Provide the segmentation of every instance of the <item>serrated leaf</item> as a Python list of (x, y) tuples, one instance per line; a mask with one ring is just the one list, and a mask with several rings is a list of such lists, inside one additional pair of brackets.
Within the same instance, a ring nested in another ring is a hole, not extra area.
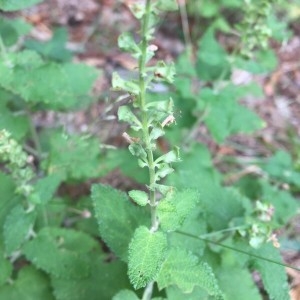
[(261, 180), (259, 183), (262, 190), (262, 194), (261, 196), (264, 201), (273, 205), (275, 209), (273, 219), (283, 226), (292, 217), (296, 215), (298, 210), (299, 206), (298, 200), (293, 197), (292, 194), (287, 191), (279, 189), (275, 186), (270, 185), (267, 181)]
[(8, 54), (8, 58), (9, 64), (4, 60), (0, 62), (0, 74), (1, 80), (0, 85), (5, 89), (20, 96), (26, 101), (36, 103), (43, 103), (54, 109), (62, 109), (75, 107), (82, 103), (82, 97), (87, 91), (87, 85), (90, 89), (97, 73), (93, 68), (77, 64), (71, 64), (65, 65), (53, 63), (45, 62), (33, 51), (26, 50), (21, 52)]
[(163, 61), (159, 61), (155, 67), (154, 71), (154, 75), (156, 80), (163, 80), (169, 82), (167, 83), (172, 83), (174, 80), (175, 73), (176, 73), (174, 64), (173, 63), (166, 65)]
[(148, 194), (146, 192), (138, 190), (133, 190), (128, 193), (130, 197), (131, 197), (134, 202), (141, 206), (143, 206), (147, 205), (148, 201)]
[(9, 213), (5, 221), (4, 226), (4, 238), (6, 253), (10, 254), (21, 246), (29, 232), (29, 231), (33, 226), (36, 216), (36, 212), (29, 212), (31, 213), (26, 212), (22, 206), (18, 205)]
[[(279, 300), (290, 300), (289, 291), (289, 287), (286, 272), (284, 267), (270, 262), (262, 259), (257, 259), (253, 258), (252, 261), (255, 269), (258, 270), (262, 278), (263, 284), (265, 288), (269, 295), (270, 299)], [(274, 260), (275, 261), (282, 262), (282, 259), (279, 250), (270, 244), (265, 244), (260, 248), (255, 250), (247, 249), (249, 252), (259, 256)]]
[(107, 257), (96, 253), (91, 253), (88, 258), (87, 264), (90, 269), (90, 273), (88, 277), (77, 279), (69, 279), (52, 277), (51, 280), (56, 300), (81, 300), (86, 299), (91, 300), (108, 299), (106, 300), (112, 299), (117, 292), (123, 289), (129, 289), (131, 288), (126, 271), (127, 269), (125, 264), (118, 260), (107, 262)]
[(264, 170), (270, 175), (284, 182), (285, 182), (296, 185), (296, 186), (300, 187), (300, 173), (295, 170), (294, 164), (291, 156), (288, 152), (282, 151), (277, 151), (274, 155), (267, 160), (266, 163), (262, 164), (263, 171)]
[(135, 293), (133, 291), (129, 290), (123, 290), (121, 291), (112, 298), (112, 300), (139, 300), (139, 299)]
[(112, 85), (114, 89), (121, 90), (137, 95), (139, 94), (140, 89), (138, 85), (135, 81), (131, 80), (125, 80), (121, 78), (118, 74), (119, 73), (114, 72), (112, 78)]
[(177, 170), (167, 178), (167, 183), (180, 189), (189, 188), (194, 188), (196, 189), (204, 183), (219, 182), (220, 176), (216, 170), (213, 166), (211, 157), (210, 153), (206, 147), (200, 144), (194, 144), (189, 150), (189, 152), (181, 152), (181, 158), (184, 163), (177, 164), (173, 167)]
[(249, 200), (241, 195), (238, 191), (232, 188), (225, 188), (218, 185), (209, 183), (204, 181), (199, 189), (200, 199), (201, 199), (200, 204), (203, 208), (207, 222), (208, 226), (212, 229), (216, 231), (224, 229), (229, 227), (230, 223), (241, 216), (243, 216), (251, 211), (251, 204)]
[(121, 106), (118, 110), (118, 117), (119, 121), (123, 121), (128, 123), (132, 126), (133, 126), (135, 130), (138, 130), (142, 128), (142, 124), (141, 123), (128, 106)]
[(165, 256), (167, 249), (167, 239), (165, 234), (161, 232), (151, 232), (146, 226), (142, 226), (137, 228), (131, 241), (129, 245), (128, 270), (129, 278), (135, 289), (138, 289), (146, 286), (149, 282), (153, 280), (158, 273), (162, 262)]
[(250, 133), (256, 130), (263, 128), (264, 122), (253, 112), (242, 106), (237, 102), (238, 88), (233, 86), (229, 86), (220, 92), (216, 92), (208, 88), (202, 90), (200, 94), (200, 100), (199, 104), (203, 104), (207, 113), (204, 121), (215, 140), (220, 143), (224, 141), (224, 139), (230, 135), (238, 133)]
[(199, 262), (198, 258), (184, 250), (172, 248), (169, 252), (167, 257), (162, 266), (157, 279), (158, 286), (160, 290), (167, 287), (172, 285), (176, 285), (180, 288), (182, 292), (187, 293), (191, 293), (196, 285), (207, 291), (211, 295), (218, 296), (220, 297), (222, 293), (221, 292), (214, 274), (212, 270), (208, 264), (204, 262)]
[(35, 204), (45, 204), (51, 200), (63, 178), (60, 174), (53, 173), (37, 181), (34, 186), (34, 191), (29, 197), (29, 201)]
[(155, 162), (156, 163), (163, 161), (164, 163), (168, 163), (179, 162), (180, 160), (179, 151), (179, 147), (174, 147), (174, 150), (172, 150), (156, 159)]
[(239, 266), (232, 267), (226, 266), (228, 267), (224, 266), (218, 270), (218, 278), (220, 286), (225, 295), (226, 299), (232, 299), (255, 300), (261, 300), (261, 296), (257, 288), (254, 283), (252, 276), (248, 270)]
[(132, 143), (134, 144), (130, 144), (128, 148), (130, 152), (132, 155), (137, 157), (143, 160), (144, 162), (147, 158), (147, 154), (143, 147), (138, 143)]
[(0, 9), (4, 11), (14, 11), (23, 9), (39, 3), (43, 1), (44, 0), (0, 0)]
[(136, 3), (129, 3), (128, 6), (133, 14), (137, 19), (141, 19), (143, 16), (145, 12), (145, 6), (144, 4)]
[(70, 229), (52, 228), (47, 227), (42, 229), (34, 239), (24, 245), (23, 251), (27, 259), (39, 268), (52, 275), (59, 278), (70, 278), (75, 279), (87, 277), (89, 275), (90, 269), (88, 263), (89, 252), (98, 244), (90, 237), (82, 232), (78, 232)]
[(150, 217), (144, 209), (136, 206), (131, 203), (126, 193), (113, 189), (112, 187), (99, 184), (99, 185), (92, 185), (92, 198), (95, 211), (95, 215), (99, 225), (100, 235), (101, 237), (112, 251), (123, 260), (127, 262), (127, 256), (128, 246), (136, 228), (142, 225), (149, 225), (150, 221)]
[(26, 266), (19, 271), (17, 279), (11, 283), (0, 287), (0, 299), (11, 300), (42, 300), (54, 300), (52, 293), (52, 289), (48, 279), (43, 272), (37, 270), (31, 266)]
[(44, 162), (44, 167), (47, 168), (49, 174), (58, 173), (63, 177), (70, 180), (71, 179), (77, 180), (96, 177), (101, 172), (100, 159), (100, 152), (99, 141), (95, 138), (76, 135), (67, 136), (60, 131), (56, 131), (49, 136), (50, 142), (49, 156)]
[(187, 217), (192, 211), (196, 206), (196, 205), (199, 200), (199, 194), (197, 190), (187, 189), (178, 192), (176, 191), (166, 198), (160, 201), (157, 210), (158, 218), (159, 218), (162, 229), (166, 231), (173, 231), (179, 228), (184, 222)]
[(137, 55), (136, 58), (138, 58), (141, 53), (140, 47), (137, 45), (131, 33), (127, 32), (125, 32), (121, 34), (118, 39), (118, 44), (119, 48), (127, 52), (132, 53)]
[(169, 166), (170, 165), (166, 163), (162, 163), (156, 166), (158, 167), (158, 168), (155, 174), (155, 181), (158, 181), (163, 178), (170, 174), (175, 170)]
[(150, 140), (157, 140), (157, 139), (165, 134), (164, 130), (160, 128), (156, 127), (154, 127), (151, 131), (149, 136)]
[(220, 78), (221, 74), (227, 78), (230, 72), (230, 65), (227, 59), (227, 53), (215, 39), (214, 34), (214, 30), (211, 28), (205, 32), (203, 36), (199, 42), (199, 47), (197, 55), (196, 70), (199, 77), (203, 80), (216, 80)]

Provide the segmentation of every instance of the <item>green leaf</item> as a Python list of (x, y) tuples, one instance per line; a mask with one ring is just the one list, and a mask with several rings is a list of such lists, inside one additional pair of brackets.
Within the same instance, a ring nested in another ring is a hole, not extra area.
[(203, 105), (207, 114), (204, 121), (211, 133), (214, 139), (219, 143), (223, 142), (225, 138), (232, 134), (241, 133), (250, 133), (258, 129), (263, 129), (264, 123), (256, 114), (245, 107), (238, 104), (237, 99), (238, 91), (239, 87), (229, 86), (219, 92), (216, 92), (208, 88), (201, 89), (199, 105)]
[(169, 166), (170, 165), (166, 163), (162, 163), (156, 166), (158, 167), (158, 168), (155, 174), (155, 181), (157, 181), (165, 177), (170, 174), (175, 170)]
[(225, 188), (218, 185), (209, 183), (204, 181), (199, 189), (200, 197), (200, 204), (203, 208), (208, 225), (211, 229), (216, 231), (228, 228), (235, 220), (243, 216), (251, 211), (251, 204), (249, 200), (241, 195), (238, 191), (232, 188)]
[(6, 11), (11, 11), (20, 10), (31, 6), (39, 3), (43, 1), (44, 0), (0, 0), (0, 9)]
[(262, 190), (261, 198), (265, 201), (263, 202), (269, 203), (273, 205), (275, 209), (274, 216), (273, 218), (278, 222), (278, 224), (282, 226), (286, 224), (290, 218), (296, 215), (298, 210), (299, 206), (298, 200), (293, 197), (292, 194), (287, 191), (281, 190), (276, 187), (271, 185), (265, 180), (261, 180), (259, 183)]
[(139, 299), (135, 293), (133, 291), (129, 290), (123, 290), (121, 291), (112, 298), (112, 300), (139, 300)]
[(118, 110), (118, 117), (119, 121), (123, 121), (126, 122), (131, 125), (131, 126), (134, 130), (138, 130), (142, 128), (142, 124), (141, 123), (128, 106), (121, 106)]
[(184, 222), (187, 217), (192, 211), (196, 206), (196, 205), (199, 200), (199, 194), (197, 190), (187, 189), (178, 192), (176, 191), (166, 198), (160, 201), (157, 210), (158, 218), (159, 218), (162, 229), (166, 231), (173, 231), (179, 228)]
[[(12, 273), (13, 269), (13, 267), (11, 263), (8, 259), (5, 258), (4, 252), (0, 247), (0, 271), (1, 269), (0, 276), (0, 286), (2, 286), (10, 277)], [(0, 290), (1, 292), (1, 287)]]
[(143, 206), (147, 205), (148, 201), (148, 194), (146, 192), (138, 190), (133, 190), (129, 192), (129, 196), (131, 197), (134, 202), (141, 206)]
[(178, 162), (180, 161), (179, 152), (179, 147), (176, 147), (175, 145), (174, 150), (173, 150), (161, 156), (155, 160), (155, 164), (162, 161), (165, 163), (169, 163)]
[(52, 289), (48, 279), (43, 272), (37, 270), (31, 266), (25, 266), (19, 271), (17, 279), (12, 283), (0, 287), (0, 299), (13, 300), (42, 300), (54, 300), (52, 293)]
[(130, 144), (128, 148), (130, 152), (132, 155), (137, 157), (143, 160), (144, 162), (147, 158), (147, 154), (143, 147), (138, 143), (132, 143), (134, 144)]
[(46, 168), (49, 174), (55, 173), (60, 174), (61, 177), (66, 177), (66, 179), (80, 180), (83, 179), (97, 177), (101, 173), (100, 158), (100, 151), (99, 142), (97, 138), (74, 135), (68, 136), (59, 131), (54, 131), (49, 138), (50, 142), (49, 156), (44, 162), (43, 168)]
[(158, 0), (156, 4), (158, 9), (162, 10), (163, 11), (174, 11), (178, 9), (178, 5), (176, 0)]
[[(258, 270), (262, 278), (263, 284), (265, 288), (269, 295), (270, 299), (279, 300), (286, 300), (290, 299), (289, 292), (289, 287), (286, 273), (285, 268), (279, 265), (260, 259), (253, 259), (254, 268)], [(282, 257), (281, 259), (280, 253), (278, 249), (269, 244), (265, 244), (264, 246), (254, 252), (252, 249), (253, 254), (258, 255), (262, 257), (265, 257), (272, 260), (282, 262)]]
[(112, 251), (123, 260), (127, 262), (127, 256), (128, 246), (136, 228), (142, 225), (149, 225), (150, 221), (150, 217), (144, 209), (133, 205), (128, 198), (128, 196), (124, 193), (107, 186), (99, 184), (99, 185), (92, 185), (92, 198), (96, 217), (99, 225), (100, 235), (101, 237)]
[(0, 173), (0, 193), (1, 197), (0, 206), (0, 240), (4, 239), (2, 233), (3, 235), (2, 229), (4, 225), (4, 223), (8, 215), (14, 207), (18, 204), (20, 200), (19, 198), (15, 196), (15, 190), (16, 188), (15, 183), (12, 178), (8, 176), (1, 172)]
[(26, 212), (21, 205), (17, 205), (8, 215), (5, 221), (4, 226), (4, 239), (6, 251), (9, 254), (18, 249), (22, 244), (25, 240), (30, 230), (33, 227), (36, 216), (35, 212)]
[(141, 54), (141, 51), (139, 47), (134, 40), (134, 39), (131, 33), (127, 32), (125, 32), (121, 34), (118, 39), (118, 44), (119, 48), (127, 52), (132, 53), (137, 55), (134, 57), (138, 58)]
[(169, 83), (173, 83), (175, 74), (176, 73), (174, 63), (169, 64), (165, 64), (165, 62), (161, 61), (159, 61), (155, 67), (154, 71), (154, 75), (156, 80), (161, 81), (161, 80), (166, 81)]
[(1, 80), (0, 85), (5, 89), (20, 96), (26, 101), (36, 103), (42, 103), (46, 104), (53, 109), (63, 109), (78, 106), (78, 101), (82, 102), (83, 94), (86, 94), (88, 89), (90, 89), (96, 76), (97, 72), (92, 68), (78, 64), (69, 64), (65, 65), (53, 63), (46, 63), (33, 51), (26, 50), (21, 52), (8, 54), (9, 65), (5, 60), (0, 62), (0, 74)]
[(212, 28), (207, 30), (199, 42), (199, 48), (197, 54), (196, 70), (198, 75), (200, 79), (209, 81), (218, 79), (222, 77), (228, 78), (230, 71), (230, 65), (227, 59), (227, 53), (215, 39), (214, 35), (214, 31)]
[(125, 91), (133, 94), (138, 95), (140, 90), (139, 86), (138, 85), (135, 81), (131, 80), (125, 80), (121, 78), (118, 74), (119, 73), (114, 72), (113, 74), (112, 81), (112, 85), (114, 89), (119, 90)]
[(0, 89), (0, 97), (2, 101), (0, 105), (0, 128), (5, 129), (9, 132), (10, 132), (12, 136), (15, 140), (19, 141), (25, 137), (28, 134), (30, 126), (29, 125), (29, 120), (27, 116), (17, 115), (8, 108), (11, 102), (15, 96), (8, 92), (7, 92), (1, 88)]
[(217, 296), (221, 297), (221, 292), (218, 286), (218, 284), (212, 270), (207, 263), (203, 262), (199, 262), (197, 257), (189, 253), (184, 250), (171, 248), (166, 259), (163, 263), (157, 279), (158, 286), (160, 290), (172, 285), (176, 285), (180, 288), (182, 292), (187, 293), (191, 293), (196, 285), (207, 291), (211, 295)]
[(225, 250), (222, 254), (222, 264), (218, 266), (216, 270), (219, 283), (220, 287), (224, 293), (226, 299), (232, 299), (255, 300), (261, 300), (261, 296), (257, 287), (255, 284), (251, 274), (245, 265), (245, 264), (238, 253), (230, 250)]
[(210, 299), (208, 294), (202, 289), (197, 286), (195, 286), (195, 287), (191, 293), (184, 293), (175, 285), (173, 285), (166, 288), (167, 299), (174, 300), (181, 300), (185, 299), (192, 300), (200, 300), (198, 299), (204, 300), (208, 300)]
[(3, 19), (1, 19), (0, 22), (0, 34), (3, 42), (5, 46), (9, 47), (13, 45), (17, 42), (18, 38), (18, 34), (14, 28), (10, 23), (9, 20)]
[(213, 183), (219, 182), (220, 175), (217, 172), (213, 166), (211, 157), (210, 153), (206, 147), (200, 144), (195, 144), (190, 147), (189, 152), (181, 152), (181, 159), (184, 163), (177, 164), (173, 167), (177, 170), (167, 178), (167, 183), (180, 189), (187, 188), (194, 188), (196, 189), (204, 183), (208, 182)]
[(138, 289), (144, 287), (151, 281), (155, 278), (159, 271), (167, 250), (167, 239), (165, 234), (161, 232), (152, 232), (144, 226), (140, 226), (142, 227), (137, 228), (131, 241), (129, 247), (128, 268), (128, 272), (129, 278), (135, 289)]
[(126, 264), (116, 260), (108, 262), (109, 258), (105, 256), (94, 253), (91, 253), (88, 258), (87, 265), (90, 269), (90, 274), (86, 278), (74, 279), (58, 278), (52, 277), (51, 280), (56, 300), (82, 300), (86, 299), (91, 300), (110, 300), (119, 291), (123, 289), (130, 289), (131, 287), (126, 273), (127, 269)]
[(54, 174), (49, 175), (46, 177), (40, 179), (35, 183), (34, 187), (34, 191), (29, 197), (29, 201), (35, 204), (45, 204), (51, 200), (60, 184), (62, 180), (62, 178), (60, 174), (52, 173)]
[(268, 159), (266, 163), (262, 165), (263, 170), (273, 177), (287, 183), (296, 185), (296, 186), (300, 187), (300, 173), (295, 170), (294, 164), (291, 156), (288, 152), (282, 151), (277, 151), (274, 155)]
[(24, 253), (27, 259), (39, 268), (56, 277), (63, 278), (76, 279), (86, 277), (89, 275), (90, 269), (88, 263), (89, 252), (93, 249), (97, 247), (97, 243), (89, 236), (83, 233), (68, 229), (46, 227), (38, 233), (37, 237), (24, 245)]
[(42, 42), (42, 43), (33, 39), (29, 39), (25, 40), (25, 45), (28, 49), (36, 51), (43, 56), (47, 58), (62, 62), (70, 61), (72, 57), (72, 52), (65, 47), (68, 39), (68, 34), (66, 28), (58, 28), (54, 30), (52, 39), (51, 40), (46, 42)]

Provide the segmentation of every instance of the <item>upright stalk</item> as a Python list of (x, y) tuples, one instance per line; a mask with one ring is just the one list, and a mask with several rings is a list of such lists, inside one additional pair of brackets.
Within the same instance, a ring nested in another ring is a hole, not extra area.
[(148, 43), (147, 37), (147, 33), (149, 26), (149, 20), (151, 11), (150, 8), (151, 0), (147, 0), (146, 5), (145, 14), (142, 23), (142, 34), (141, 32), (142, 40), (141, 51), (142, 53), (139, 59), (139, 80), (140, 92), (139, 99), (140, 107), (142, 114), (142, 130), (143, 138), (145, 145), (145, 149), (147, 154), (149, 173), (149, 185), (150, 189), (149, 193), (149, 197), (151, 209), (151, 230), (156, 231), (158, 226), (157, 222), (156, 213), (156, 192), (154, 187), (155, 181), (155, 173), (154, 158), (149, 136), (149, 124), (147, 111), (146, 106), (146, 59)]

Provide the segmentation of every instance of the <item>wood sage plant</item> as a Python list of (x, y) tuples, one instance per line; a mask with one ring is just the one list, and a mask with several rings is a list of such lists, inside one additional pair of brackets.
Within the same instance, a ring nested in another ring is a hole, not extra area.
[[(169, 241), (169, 237), (179, 228), (196, 205), (199, 199), (198, 191), (190, 189), (178, 190), (174, 187), (165, 185), (160, 181), (173, 171), (172, 164), (180, 161), (178, 146), (174, 146), (172, 150), (161, 155), (157, 148), (157, 139), (164, 135), (166, 127), (176, 123), (173, 113), (173, 102), (171, 98), (158, 100), (153, 96), (152, 87), (155, 82), (164, 82), (168, 84), (172, 84), (175, 74), (174, 64), (159, 61), (155, 64), (151, 63), (157, 49), (156, 45), (152, 44), (153, 37), (160, 12), (177, 9), (177, 4), (175, 0), (147, 1), (132, 2), (129, 7), (134, 15), (141, 23), (139, 39), (127, 32), (120, 35), (118, 42), (120, 49), (129, 53), (136, 59), (137, 67), (133, 72), (132, 80), (126, 80), (116, 73), (113, 74), (112, 84), (114, 89), (126, 92), (132, 99), (131, 103), (120, 107), (118, 111), (118, 120), (130, 124), (130, 131), (123, 133), (123, 136), (129, 144), (129, 151), (138, 161), (139, 167), (148, 169), (149, 179), (145, 191), (133, 190), (127, 194), (104, 185), (94, 185), (92, 189), (92, 196), (101, 236), (104, 241), (117, 256), (128, 264), (128, 273), (129, 279), (134, 289), (144, 288), (142, 299), (151, 299), (156, 281), (159, 291), (176, 284), (183, 293), (190, 293), (196, 285), (202, 287), (211, 295), (222, 296), (211, 268), (207, 263), (198, 261), (198, 259), (186, 250), (180, 249)], [(137, 299), (134, 291), (122, 290), (114, 299), (123, 299), (129, 293), (133, 299)]]

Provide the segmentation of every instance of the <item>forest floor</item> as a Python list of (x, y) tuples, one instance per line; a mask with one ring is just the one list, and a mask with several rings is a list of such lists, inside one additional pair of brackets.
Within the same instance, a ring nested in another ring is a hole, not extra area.
[[(31, 34), (33, 38), (42, 41), (47, 41), (52, 38), (54, 27), (63, 27), (67, 29), (69, 34), (68, 49), (77, 53), (75, 59), (96, 67), (102, 70), (102, 74), (97, 81), (94, 87), (94, 93), (98, 99), (87, 111), (76, 112), (39, 114), (35, 116), (35, 122), (43, 126), (50, 126), (54, 123), (64, 125), (71, 131), (85, 132), (90, 131), (100, 136), (103, 143), (118, 146), (124, 145), (120, 134), (123, 130), (111, 116), (115, 116), (114, 96), (110, 89), (111, 73), (116, 69), (125, 71), (134, 68), (132, 60), (127, 54), (121, 53), (117, 46), (117, 40), (121, 31), (137, 31), (137, 23), (125, 6), (120, 1), (108, 0), (49, 0), (42, 4), (21, 12), (28, 22), (35, 26)], [(232, 80), (254, 80), (260, 84), (264, 92), (264, 98), (245, 100), (244, 103), (256, 111), (266, 123), (265, 128), (250, 136), (236, 136), (231, 138), (229, 143), (219, 146), (212, 141), (200, 135), (196, 138), (206, 143), (213, 152), (216, 165), (224, 155), (237, 155), (234, 145), (239, 145), (239, 149), (245, 149), (238, 155), (248, 154), (250, 150), (259, 156), (269, 156), (274, 149), (286, 149), (294, 156), (300, 147), (300, 29), (300, 20), (290, 23), (292, 35), (284, 45), (271, 41), (270, 46), (275, 50), (278, 57), (278, 66), (271, 74), (255, 76), (243, 71), (237, 70), (233, 74)], [(159, 48), (158, 57), (175, 59), (185, 48), (185, 42), (180, 38), (181, 28), (180, 14), (174, 13), (165, 17), (167, 21), (159, 29), (154, 42)], [(293, 287), (292, 300), (300, 299), (300, 273), (290, 269), (286, 269)], [(127, 186), (133, 184), (128, 178), (124, 178), (121, 174), (115, 172), (107, 176), (105, 180), (116, 186), (123, 185)], [(300, 268), (300, 251), (282, 251), (285, 262)], [(299, 237), (300, 233), (299, 219), (294, 219), (288, 227), (290, 237)], [(221, 34), (219, 38), (226, 49), (228, 40)]]

